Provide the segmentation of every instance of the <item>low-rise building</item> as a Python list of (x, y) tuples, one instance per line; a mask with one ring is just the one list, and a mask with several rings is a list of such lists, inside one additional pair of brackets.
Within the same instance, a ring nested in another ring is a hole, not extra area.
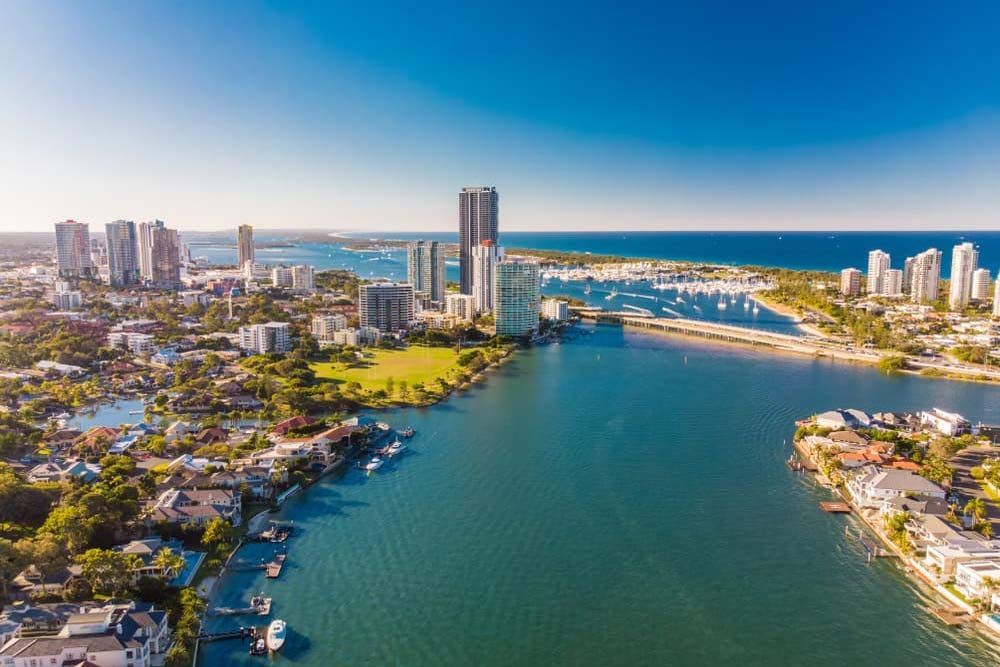
[(215, 518), (227, 519), (235, 526), (241, 522), (241, 501), (240, 494), (227, 489), (194, 490), (176, 489), (168, 489), (149, 508), (146, 515), (147, 523), (163, 522), (185, 524), (202, 525)]
[(959, 414), (946, 411), (936, 407), (929, 411), (924, 411), (920, 413), (920, 420), (922, 425), (926, 428), (932, 429), (944, 435), (954, 437), (969, 433), (971, 432), (971, 423)]
[(324, 342), (333, 342), (335, 332), (345, 329), (347, 326), (347, 320), (346, 316), (340, 313), (317, 315), (313, 317), (311, 327), (312, 335), (317, 341)]
[(291, 347), (289, 332), (289, 324), (285, 322), (270, 322), (239, 327), (240, 348), (253, 354), (282, 353), (290, 351)]

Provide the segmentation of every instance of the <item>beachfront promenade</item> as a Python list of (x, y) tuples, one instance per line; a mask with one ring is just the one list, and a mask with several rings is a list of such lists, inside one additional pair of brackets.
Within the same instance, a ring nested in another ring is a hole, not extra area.
[[(683, 318), (644, 317), (628, 313), (592, 308), (576, 307), (570, 309), (582, 319), (670, 333), (706, 338), (728, 342), (768, 347), (776, 350), (827, 358), (872, 364), (876, 364), (884, 357), (881, 352), (849, 348), (836, 342), (811, 336), (798, 336), (763, 330)], [(907, 365), (914, 370), (929, 369), (978, 377), (988, 377), (995, 381), (1000, 381), (1000, 372), (971, 366), (956, 365), (944, 365), (926, 362), (913, 357), (907, 357)]]

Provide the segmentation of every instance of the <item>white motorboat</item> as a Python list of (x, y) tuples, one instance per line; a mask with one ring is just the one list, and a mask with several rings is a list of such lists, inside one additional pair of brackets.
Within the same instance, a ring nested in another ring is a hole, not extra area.
[(725, 310), (727, 307), (725, 300), (721, 299), (720, 300), (717, 306), (719, 310)]
[(282, 647), (286, 639), (287, 627), (285, 621), (276, 618), (268, 627), (266, 638), (267, 647), (270, 651), (275, 652), (279, 651)]
[(378, 470), (384, 463), (382, 459), (376, 456), (372, 458), (369, 462), (364, 465), (364, 469), (370, 472)]
[(397, 439), (388, 446), (385, 452), (387, 456), (391, 457), (404, 451), (408, 446), (398, 439)]

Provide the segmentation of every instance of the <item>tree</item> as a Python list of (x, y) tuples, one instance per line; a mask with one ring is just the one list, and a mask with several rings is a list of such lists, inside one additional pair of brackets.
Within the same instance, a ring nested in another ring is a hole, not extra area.
[(92, 548), (75, 557), (75, 561), (81, 566), (83, 575), (90, 583), (95, 592), (99, 592), (114, 596), (124, 592), (131, 583), (134, 571), (141, 567), (142, 563), (137, 556), (107, 549)]
[(202, 544), (210, 550), (214, 551), (227, 545), (231, 542), (232, 536), (232, 526), (226, 520), (217, 517), (206, 523), (202, 538)]
[[(41, 534), (33, 538), (20, 540), (13, 546), (21, 556), (22, 562), (33, 565), (43, 577), (43, 581), (66, 565), (67, 560), (64, 545), (54, 536), (50, 534)], [(43, 592), (45, 592), (45, 584), (43, 584)]]
[(164, 548), (159, 550), (153, 560), (153, 565), (161, 569), (168, 578), (172, 578), (178, 574), (184, 569), (186, 562), (182, 555), (168, 548)]
[(963, 512), (965, 516), (972, 516), (974, 525), (979, 525), (987, 515), (987, 510), (984, 501), (980, 498), (973, 498), (967, 502)]
[(8, 539), (0, 538), (0, 598), (6, 601), (8, 594), (8, 587), (9, 583), (23, 568), (27, 563), (24, 558), (24, 554), (16, 548), (14, 543)]

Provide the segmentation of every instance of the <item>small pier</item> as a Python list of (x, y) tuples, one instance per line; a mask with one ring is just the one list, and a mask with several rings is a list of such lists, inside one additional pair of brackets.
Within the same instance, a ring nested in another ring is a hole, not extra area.
[(975, 619), (974, 615), (964, 609), (956, 607), (932, 607), (929, 612), (947, 625), (952, 626), (960, 626)]
[(275, 579), (279, 577), (284, 565), (286, 558), (286, 554), (280, 553), (275, 556), (274, 560), (266, 564), (266, 578)]
[(830, 513), (851, 513), (852, 509), (848, 503), (844, 502), (823, 501), (818, 504), (823, 511)]
[(237, 630), (215, 633), (206, 633), (200, 634), (197, 638), (200, 642), (205, 643), (235, 639), (243, 639), (252, 635), (252, 630), (247, 628), (241, 628)]

